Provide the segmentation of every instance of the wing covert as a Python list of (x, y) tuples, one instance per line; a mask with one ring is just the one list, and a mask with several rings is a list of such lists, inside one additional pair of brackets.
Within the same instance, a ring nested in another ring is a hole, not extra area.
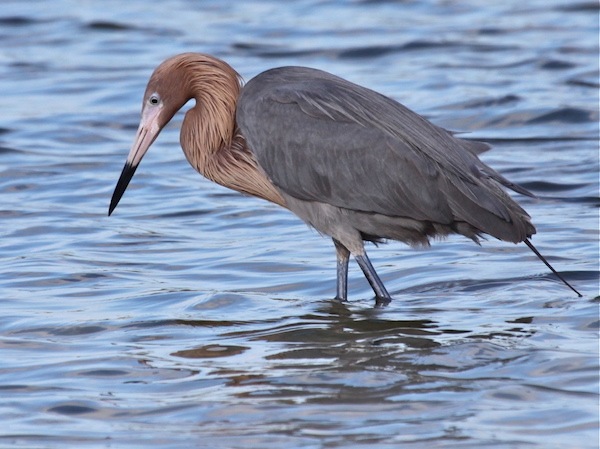
[(259, 164), (275, 185), (287, 194), (303, 200), (323, 202), (343, 208), (447, 224), (457, 220), (472, 222), (470, 215), (477, 215), (477, 209), (482, 209), (507, 222), (511, 221), (511, 214), (505, 204), (506, 194), (496, 185), (490, 187), (489, 183), (507, 181), (477, 158), (475, 153), (484, 149), (483, 145), (467, 144), (392, 99), (324, 72), (308, 68), (288, 67), (264, 72), (253, 79), (244, 87), (238, 103), (237, 122)]

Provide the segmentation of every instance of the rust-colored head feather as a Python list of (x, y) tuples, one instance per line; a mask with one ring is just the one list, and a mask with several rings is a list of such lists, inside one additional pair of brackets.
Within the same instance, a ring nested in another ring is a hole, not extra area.
[(186, 158), (195, 169), (211, 180), (227, 187), (284, 205), (284, 201), (275, 188), (259, 168), (252, 153), (247, 149), (245, 139), (239, 133), (235, 120), (237, 102), (242, 86), (241, 77), (233, 68), (223, 61), (208, 55), (197, 53), (185, 53), (171, 57), (158, 66), (151, 77), (146, 90), (145, 98), (149, 98), (155, 92), (159, 93), (165, 108), (160, 126), (164, 126), (187, 101), (194, 99), (196, 103), (186, 114), (181, 130), (180, 142)]
[(171, 107), (179, 109), (192, 97), (197, 101), (194, 108), (201, 118), (196, 125), (200, 127), (193, 130), (196, 138), (201, 138), (207, 145), (209, 151), (214, 151), (219, 148), (221, 143), (230, 144), (233, 137), (233, 124), (232, 119), (235, 115), (236, 104), (241, 88), (241, 78), (233, 68), (223, 61), (207, 55), (198, 53), (183, 53), (168, 59), (158, 66), (151, 78), (146, 91), (147, 96), (155, 90), (163, 92), (163, 101)]

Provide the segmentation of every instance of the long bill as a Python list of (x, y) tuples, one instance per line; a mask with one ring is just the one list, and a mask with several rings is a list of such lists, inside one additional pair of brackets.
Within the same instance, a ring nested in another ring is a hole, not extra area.
[(159, 124), (160, 108), (150, 108), (142, 112), (142, 118), (136, 136), (134, 143), (131, 148), (120, 176), (113, 193), (109, 207), (108, 214), (110, 216), (118, 204), (133, 176), (140, 162), (160, 132), (161, 128)]

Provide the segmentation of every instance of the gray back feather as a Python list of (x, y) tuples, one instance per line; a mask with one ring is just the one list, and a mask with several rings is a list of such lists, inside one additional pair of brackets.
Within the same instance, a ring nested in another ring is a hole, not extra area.
[(238, 103), (237, 122), (259, 164), (275, 185), (287, 194), (301, 200), (325, 203), (346, 209), (451, 225), (457, 222), (465, 222), (486, 233), (504, 240), (518, 242), (535, 232), (528, 216), (499, 186), (503, 185), (530, 196), (528, 191), (510, 182), (479, 160), (476, 154), (486, 150), (486, 144), (459, 139), (393, 100), (378, 93), (319, 70), (297, 67), (285, 67), (267, 71), (250, 80), (243, 89)]

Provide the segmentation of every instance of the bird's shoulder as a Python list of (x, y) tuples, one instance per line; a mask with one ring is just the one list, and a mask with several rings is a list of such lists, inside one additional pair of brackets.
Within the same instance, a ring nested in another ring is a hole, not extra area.
[(354, 122), (362, 125), (381, 123), (383, 115), (401, 112), (411, 112), (400, 104), (370, 89), (353, 83), (330, 73), (318, 69), (296, 66), (286, 66), (268, 70), (251, 79), (243, 88), (239, 101), (242, 110), (249, 105), (253, 107), (274, 110), (280, 109), (282, 105), (295, 105), (303, 113), (313, 117), (319, 117), (336, 121)]
[[(291, 140), (302, 139), (322, 139), (327, 137), (338, 139), (353, 131), (364, 136), (369, 133), (379, 141), (383, 139), (393, 141), (392, 147), (402, 151), (408, 149), (429, 162), (429, 166), (474, 183), (473, 168), (480, 163), (475, 155), (488, 148), (486, 144), (468, 142), (455, 137), (452, 133), (435, 125), (420, 115), (395, 100), (370, 89), (321, 70), (304, 67), (288, 66), (268, 70), (251, 79), (242, 90), (238, 105), (237, 119), (242, 130), (257, 144), (266, 142), (270, 135), (283, 127), (287, 130), (286, 136)], [(377, 156), (379, 145), (371, 150), (371, 156)], [(263, 145), (255, 145), (255, 151), (261, 151)], [(252, 138), (257, 133), (262, 134), (262, 139)], [(295, 139), (294, 132), (299, 134)]]
[(483, 152), (489, 148), (485, 143), (471, 143), (457, 138), (449, 131), (435, 125), (425, 118), (397, 101), (376, 91), (319, 69), (295, 66), (288, 66), (266, 70), (252, 79), (243, 87), (238, 106), (238, 118), (243, 122), (247, 122), (285, 115), (297, 120), (304, 115), (330, 122), (328, 126), (333, 129), (334, 123), (349, 123), (372, 129), (412, 147), (421, 152), (427, 157), (451, 170), (461, 171), (464, 167), (458, 167), (461, 163), (474, 161), (470, 156)]

